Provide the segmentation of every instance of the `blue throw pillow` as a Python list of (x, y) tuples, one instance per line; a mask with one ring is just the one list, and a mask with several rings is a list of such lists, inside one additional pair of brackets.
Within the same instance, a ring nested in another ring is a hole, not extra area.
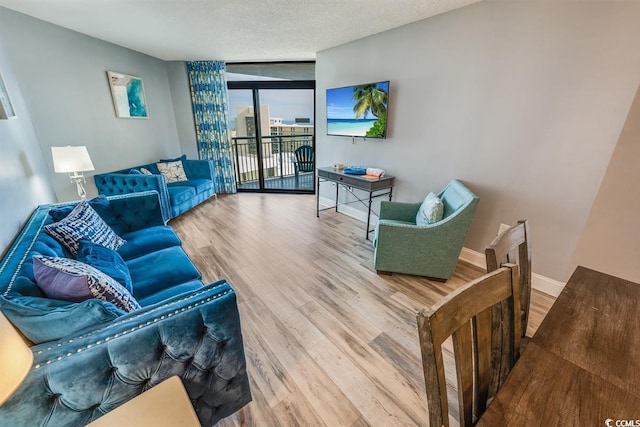
[(160, 159), (159, 162), (168, 162), (181, 161), (185, 161), (186, 159), (186, 154), (183, 154), (183, 155), (177, 158), (171, 159)]
[(78, 252), (80, 240), (88, 240), (92, 242), (116, 250), (127, 242), (121, 238), (106, 224), (95, 210), (86, 201), (82, 201), (63, 219), (59, 222), (47, 225), (45, 227), (46, 232), (52, 236), (68, 249), (75, 256)]
[(416, 224), (420, 226), (424, 226), (432, 224), (442, 220), (444, 211), (444, 204), (438, 196), (431, 192), (427, 196), (421, 205), (416, 216)]
[[(65, 205), (67, 206), (56, 207), (49, 210), (49, 216), (56, 222), (57, 222), (65, 218), (68, 214), (72, 212), (76, 205)], [(109, 208), (109, 201), (104, 195), (100, 195), (88, 201), (89, 205), (95, 210), (99, 213)]]
[(95, 328), (99, 325), (112, 321), (125, 314), (123, 310), (117, 309), (113, 304), (97, 299), (90, 299), (80, 303), (73, 303), (41, 297), (28, 296), (6, 297), (0, 296), (0, 310), (27, 338), (35, 344), (56, 340), (75, 334), (89, 327)]
[(67, 258), (49, 257), (34, 254), (33, 260), (36, 283), (49, 298), (75, 302), (80, 302), (91, 298), (95, 298), (112, 303), (119, 309), (129, 312), (141, 308), (131, 293), (115, 280), (93, 267), (78, 261)]
[(130, 168), (129, 174), (142, 175), (144, 174), (139, 170), (134, 168), (132, 168), (131, 170)]
[(89, 265), (99, 270), (115, 280), (126, 288), (129, 292), (133, 292), (132, 281), (128, 267), (117, 251), (113, 250), (86, 240), (81, 240), (79, 249), (76, 260)]

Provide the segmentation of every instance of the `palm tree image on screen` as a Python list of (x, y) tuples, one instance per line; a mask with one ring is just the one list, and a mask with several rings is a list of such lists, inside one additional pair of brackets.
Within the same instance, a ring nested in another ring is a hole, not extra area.
[(383, 90), (379, 89), (377, 84), (366, 84), (354, 87), (353, 99), (355, 103), (353, 108), (356, 118), (362, 117), (366, 118), (370, 112), (377, 119), (366, 133), (366, 137), (385, 137), (386, 128), (388, 94)]

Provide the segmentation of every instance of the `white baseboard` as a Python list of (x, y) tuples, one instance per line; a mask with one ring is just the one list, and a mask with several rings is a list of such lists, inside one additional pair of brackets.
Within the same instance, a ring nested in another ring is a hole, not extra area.
[[(563, 283), (536, 273), (532, 273), (532, 288), (552, 296), (558, 297), (565, 284)], [(465, 247), (461, 251), (460, 259), (481, 268), (486, 268), (486, 259), (484, 254)]]
[(463, 247), (459, 259), (460, 259), (480, 268), (486, 268), (486, 260), (485, 255), (479, 252)]
[[(563, 283), (536, 273), (532, 273), (532, 288), (555, 297), (559, 296), (565, 284)], [(486, 268), (486, 260), (484, 254), (464, 247), (460, 255), (460, 259), (480, 268)], [(354, 208), (347, 205), (340, 205), (339, 212), (346, 215), (363, 222), (366, 222), (366, 212)], [(320, 207), (328, 207), (334, 205), (334, 200), (320, 196)], [(372, 215), (372, 225), (375, 224), (376, 217)]]
[(560, 294), (564, 287), (565, 283), (546, 277), (536, 273), (532, 273), (532, 288), (553, 296), (557, 298)]
[[(355, 208), (348, 205), (339, 205), (339, 212), (346, 215), (365, 223), (367, 222), (367, 213), (364, 211)], [(324, 197), (320, 197), (320, 209), (335, 206), (335, 200)], [(377, 221), (377, 217), (375, 215), (371, 215), (371, 226), (375, 225)]]

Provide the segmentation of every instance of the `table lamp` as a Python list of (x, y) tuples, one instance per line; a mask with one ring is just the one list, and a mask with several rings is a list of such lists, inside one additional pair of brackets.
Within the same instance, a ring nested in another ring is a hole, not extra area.
[(33, 354), (21, 336), (4, 315), (0, 311), (0, 407), (12, 395), (22, 382), (27, 375), (32, 365), (33, 359)]
[(68, 173), (71, 181), (76, 183), (78, 195), (82, 200), (86, 200), (86, 192), (82, 184), (87, 182), (82, 172), (95, 170), (87, 150), (86, 146), (68, 146), (64, 147), (51, 147), (55, 173)]

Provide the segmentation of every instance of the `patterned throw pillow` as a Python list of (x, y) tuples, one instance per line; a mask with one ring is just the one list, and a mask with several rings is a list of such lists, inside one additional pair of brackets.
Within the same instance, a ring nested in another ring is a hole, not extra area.
[(92, 242), (115, 250), (123, 245), (127, 242), (118, 236), (102, 219), (94, 209), (89, 205), (87, 201), (82, 201), (63, 219), (56, 223), (50, 224), (45, 226), (46, 232), (52, 236), (68, 249), (75, 257), (79, 248), (79, 241), (83, 239), (88, 240)]
[(80, 302), (91, 298), (95, 298), (112, 303), (119, 309), (129, 312), (140, 308), (139, 304), (127, 289), (112, 278), (91, 266), (72, 259), (34, 255), (33, 258), (36, 283), (48, 297), (67, 301)]
[(443, 219), (444, 205), (438, 196), (431, 192), (427, 196), (421, 205), (416, 216), (416, 224), (420, 226), (430, 225)]
[[(57, 222), (65, 218), (68, 214), (72, 212), (75, 206), (71, 205), (66, 205), (64, 206), (51, 208), (49, 211), (49, 216), (56, 222)], [(106, 196), (100, 195), (88, 201), (89, 205), (97, 212), (101, 213), (109, 208), (109, 201)]]
[(171, 162), (161, 162), (156, 164), (160, 172), (165, 178), (167, 183), (180, 182), (188, 180), (184, 171), (183, 165), (182, 161), (173, 161)]

